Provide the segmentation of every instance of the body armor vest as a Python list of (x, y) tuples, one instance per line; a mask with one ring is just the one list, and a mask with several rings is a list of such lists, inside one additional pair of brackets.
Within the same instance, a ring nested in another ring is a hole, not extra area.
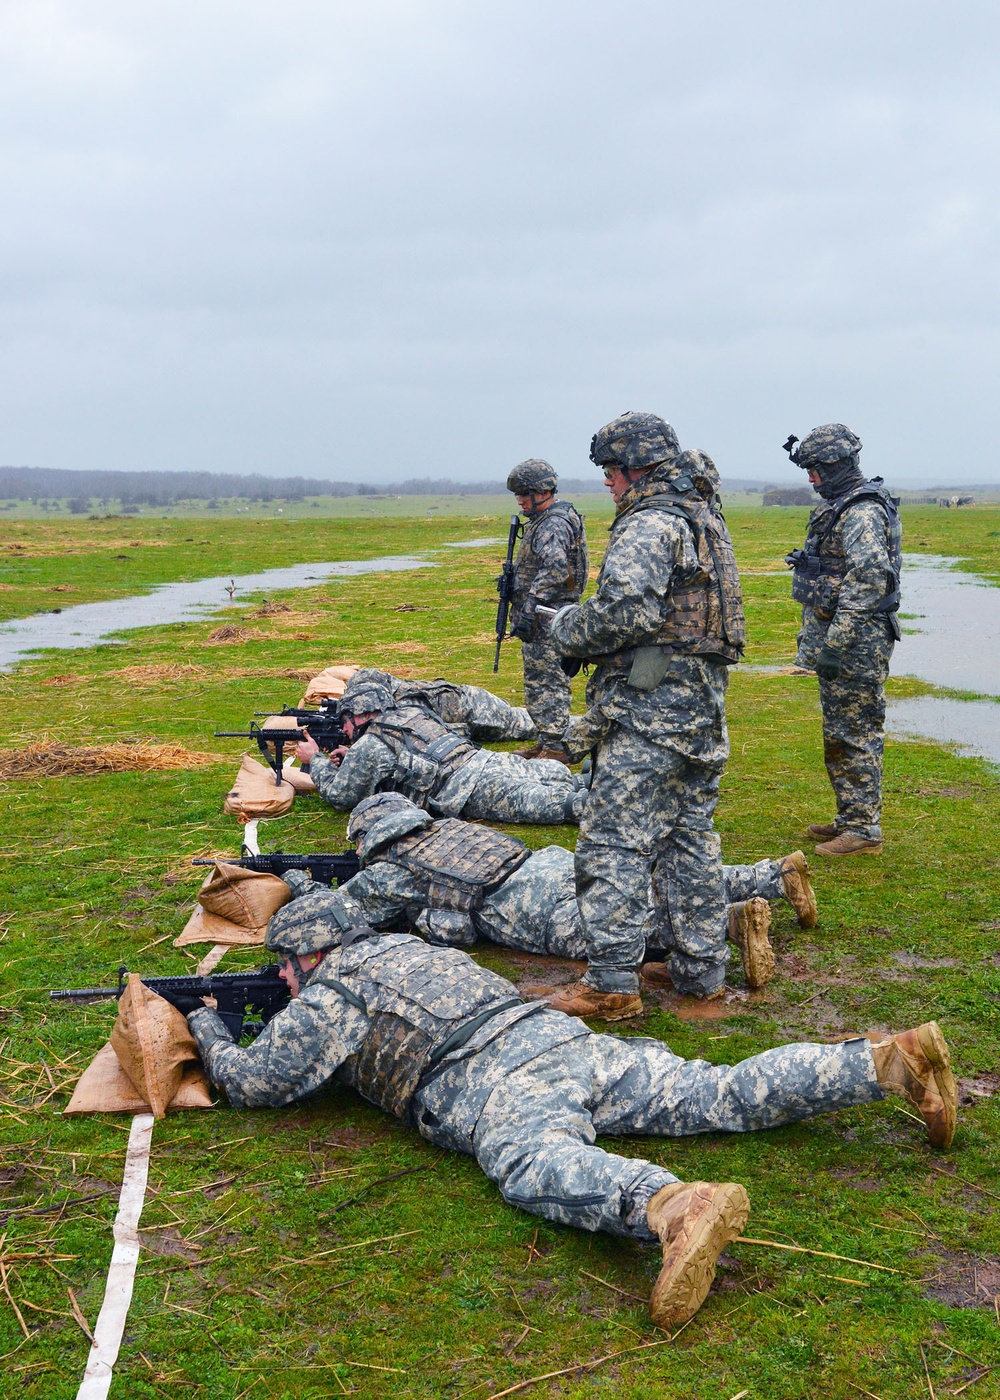
[[(792, 599), (813, 609), (821, 620), (831, 620), (836, 611), (843, 580), (848, 568), (841, 535), (835, 528), (846, 511), (858, 502), (870, 500), (877, 502), (886, 513), (888, 528), (889, 569), (885, 583), (885, 593), (876, 610), (889, 615), (897, 613), (900, 602), (900, 584), (902, 563), (899, 500), (891, 496), (879, 477), (854, 488), (834, 501), (815, 508), (811, 515), (803, 548), (792, 551), (786, 558), (793, 570)], [(891, 624), (898, 641), (898, 625), (893, 617)]]
[(624, 519), (642, 511), (653, 510), (678, 516), (691, 526), (700, 567), (694, 578), (670, 590), (670, 609), (655, 636), (642, 645), (669, 648), (671, 652), (716, 657), (730, 664), (738, 662), (745, 647), (745, 624), (741, 586), (732, 542), (721, 511), (697, 492), (690, 481), (684, 476), (673, 479), (666, 489), (660, 489), (628, 505), (615, 520), (611, 537)]
[(529, 852), (522, 842), (502, 832), (454, 818), (437, 820), (430, 826), (406, 836), (376, 853), (370, 863), (386, 859), (404, 867), (424, 883), (427, 908), (466, 912), (479, 908), (487, 894), (501, 884), (528, 859)]
[(370, 721), (367, 731), (391, 749), (397, 761), (391, 785), (420, 805), (481, 750), (448, 727), (435, 713), (420, 705), (404, 703), (391, 710), (383, 711)]
[(507, 980), (481, 967), (459, 951), (432, 948), (412, 935), (401, 934), (358, 940), (342, 953), (339, 962), (339, 975), (357, 974), (364, 982), (364, 1005), (372, 1024), (357, 1057), (356, 1086), (361, 1094), (387, 1111), (404, 1118), (424, 1073), (448, 1053), (466, 1043), (485, 1021), (505, 1010), (524, 1004)]
[(548, 521), (557, 516), (567, 519), (573, 527), (575, 541), (568, 552), (566, 577), (551, 596), (537, 600), (547, 605), (555, 606), (578, 601), (587, 582), (589, 566), (589, 557), (582, 518), (570, 502), (556, 501), (544, 511), (527, 520), (515, 564), (515, 584), (512, 604), (514, 624), (529, 597), (536, 577), (548, 562), (539, 549), (536, 537)]

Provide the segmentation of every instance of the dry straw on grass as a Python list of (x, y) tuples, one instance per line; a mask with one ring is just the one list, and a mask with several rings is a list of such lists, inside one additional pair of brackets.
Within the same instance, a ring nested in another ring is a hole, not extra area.
[(112, 675), (134, 685), (145, 686), (153, 686), (165, 682), (188, 679), (203, 679), (211, 673), (205, 668), (194, 664), (155, 664), (130, 666), (114, 671)]
[(212, 631), (206, 640), (206, 644), (242, 643), (262, 637), (264, 634), (248, 628), (227, 624)]
[(220, 755), (189, 750), (178, 744), (130, 743), (123, 742), (91, 747), (76, 747), (54, 742), (38, 742), (21, 749), (0, 750), (0, 779), (19, 779), (136, 771), (173, 771), (213, 765), (232, 761)]

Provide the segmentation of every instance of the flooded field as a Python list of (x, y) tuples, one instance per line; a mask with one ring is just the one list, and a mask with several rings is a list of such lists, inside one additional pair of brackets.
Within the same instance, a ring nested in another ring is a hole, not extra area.
[(142, 628), (185, 621), (203, 621), (209, 613), (237, 605), (248, 593), (289, 589), (375, 572), (391, 572), (436, 567), (427, 560), (406, 556), (388, 556), (369, 560), (316, 563), (274, 569), (232, 578), (217, 576), (191, 582), (162, 585), (143, 595), (53, 610), (0, 625), (0, 670), (8, 670), (24, 657), (44, 649), (79, 649), (114, 640), (114, 634), (133, 628)]

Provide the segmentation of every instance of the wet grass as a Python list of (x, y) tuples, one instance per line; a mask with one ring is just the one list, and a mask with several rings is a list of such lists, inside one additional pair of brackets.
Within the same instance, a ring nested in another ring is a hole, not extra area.
[[(412, 1395), (483, 1400), (531, 1378), (610, 1356), (591, 1370), (544, 1380), (527, 1394), (724, 1399), (927, 1395), (922, 1349), (936, 1395), (950, 1394), (1000, 1360), (1000, 1324), (991, 1293), (1000, 1255), (997, 1041), (1000, 1017), (1000, 860), (989, 834), (1000, 822), (996, 771), (930, 744), (888, 744), (884, 857), (819, 867), (820, 928), (803, 934), (783, 908), (774, 917), (779, 974), (764, 993), (734, 998), (719, 1021), (685, 1022), (656, 1000), (634, 1032), (666, 1038), (679, 1053), (727, 1063), (786, 1040), (902, 1026), (936, 1016), (953, 1043), (965, 1101), (953, 1150), (932, 1152), (919, 1126), (894, 1101), (766, 1134), (626, 1143), (683, 1176), (745, 1181), (754, 1207), (747, 1234), (846, 1258), (735, 1244), (706, 1307), (673, 1343), (651, 1329), (642, 1301), (656, 1272), (656, 1252), (546, 1224), (508, 1208), (470, 1160), (438, 1153), (409, 1130), (339, 1089), (293, 1110), (181, 1114), (155, 1126), (140, 1268), (112, 1396), (297, 1397)], [(109, 983), (121, 961), (145, 971), (184, 971), (194, 958), (172, 947), (198, 886), (187, 860), (203, 850), (236, 851), (240, 834), (220, 803), (241, 746), (233, 740), (231, 768), (41, 778), (3, 783), (0, 940), (5, 967), (0, 1016), (0, 1217), (7, 1294), (0, 1288), (0, 1395), (72, 1397), (89, 1351), (67, 1291), (93, 1327), (103, 1292), (128, 1120), (60, 1118), (72, 1081), (109, 1035), (113, 1006), (53, 1007), (49, 987)], [(305, 676), (336, 660), (368, 661), (408, 675), (450, 675), (519, 696), (516, 646), (506, 647), (499, 677), (490, 676), (498, 546), (434, 553), (439, 570), (341, 581), (282, 595), (292, 613), (242, 619), (260, 636), (240, 645), (209, 645), (215, 620), (126, 633), (126, 646), (49, 654), (0, 677), (6, 748), (40, 739), (86, 746), (129, 739), (226, 752), (212, 730), (244, 726), (253, 710), (300, 699)], [(502, 514), (471, 519), (290, 522), (53, 521), (17, 524), (0, 547), (0, 606), (13, 616), (36, 610), (49, 588), (70, 584), (64, 603), (119, 596), (162, 582), (312, 560), (410, 552), (504, 530)], [(728, 703), (733, 750), (717, 820), (728, 860), (756, 859), (802, 846), (804, 824), (830, 814), (813, 680), (735, 671)], [(752, 662), (779, 666), (792, 660), (796, 622), (781, 557), (802, 535), (804, 509), (730, 512), (748, 598)], [(960, 556), (994, 577), (1000, 511), (906, 510), (907, 547)], [(314, 799), (299, 799), (288, 819), (261, 831), (265, 848), (340, 848), (345, 822)], [(574, 841), (572, 828), (519, 830), (531, 845)], [(606, 517), (590, 517), (593, 558), (600, 559)], [(500, 950), (481, 950), (484, 963), (520, 975)], [(998, 1393), (991, 1374), (968, 1389), (972, 1399)], [(921, 693), (920, 682), (892, 681), (892, 694)], [(226, 965), (253, 964), (247, 952), (230, 954)]]

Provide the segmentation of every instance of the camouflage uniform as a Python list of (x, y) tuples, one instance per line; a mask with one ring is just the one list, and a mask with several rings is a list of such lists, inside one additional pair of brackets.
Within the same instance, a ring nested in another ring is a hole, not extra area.
[(543, 748), (558, 742), (570, 719), (571, 682), (563, 670), (546, 629), (536, 628), (535, 612), (539, 604), (554, 607), (578, 601), (586, 585), (589, 567), (588, 548), (582, 519), (569, 502), (557, 501), (528, 518), (515, 564), (515, 578), (510, 621), (510, 634), (522, 641), (525, 705), (535, 724)]
[[(501, 946), (577, 961), (587, 956), (580, 913), (575, 891), (573, 852), (557, 844), (532, 852), (506, 834), (453, 819), (438, 823), (419, 808), (391, 813), (374, 824), (359, 845), (362, 870), (335, 890), (312, 880), (302, 871), (289, 871), (282, 877), (298, 899), (306, 898), (317, 917), (335, 918), (347, 898), (359, 906), (367, 923), (378, 930), (416, 931), (430, 943), (441, 946), (472, 947), (481, 937)], [(784, 897), (780, 861), (766, 860), (750, 866), (723, 866), (727, 903), (761, 897), (772, 901)], [(497, 881), (498, 871), (484, 871), (468, 859), (468, 842), (497, 846), (498, 867), (512, 845), (524, 853), (522, 861)], [(460, 839), (439, 860), (406, 849), (415, 832), (438, 833), (446, 840), (453, 828)], [(456, 890), (456, 877), (470, 888)]]
[[(732, 1067), (683, 1060), (658, 1040), (592, 1034), (583, 1022), (537, 1003), (523, 1004), (512, 985), (454, 949), (433, 949), (407, 935), (370, 935), (334, 948), (306, 980), (302, 991), (247, 1048), (236, 1045), (217, 1013), (205, 1007), (191, 1013), (188, 1020), (210, 1077), (236, 1108), (287, 1106), (333, 1082), (345, 1084), (412, 1125), (433, 1144), (472, 1155), (509, 1203), (553, 1221), (648, 1241), (654, 1238), (646, 1219), (646, 1204), (659, 1189), (677, 1179), (669, 1170), (643, 1159), (610, 1153), (595, 1146), (595, 1134), (675, 1136), (717, 1131), (743, 1132), (798, 1121), (819, 1113), (881, 1099), (870, 1044), (863, 1038), (834, 1045), (792, 1045), (765, 1052)], [(294, 903), (271, 922), (294, 917)]]
[(477, 743), (527, 741), (537, 738), (535, 725), (526, 708), (513, 706), (488, 690), (471, 685), (451, 683), (441, 679), (432, 681), (404, 680), (383, 672), (389, 680), (394, 698), (398, 701), (413, 701), (427, 705), (452, 729)]
[[(435, 815), (531, 824), (554, 824), (577, 821), (588, 796), (583, 779), (555, 760), (529, 762), (515, 755), (481, 750), (445, 725), (428, 707), (407, 702), (401, 704), (371, 722), (367, 732), (349, 747), (338, 768), (329, 757), (317, 753), (311, 760), (309, 772), (322, 798), (339, 811), (350, 811), (361, 799), (377, 791), (398, 790)], [(429, 757), (420, 749), (425, 740), (412, 738), (417, 733), (426, 737)]]
[[(894, 614), (898, 607), (901, 535), (897, 505), (878, 478), (870, 482), (862, 476), (855, 450), (836, 460), (843, 479), (810, 514), (804, 549), (788, 556), (795, 571), (792, 596), (804, 604), (796, 664), (814, 670), (824, 645), (840, 655), (840, 673), (836, 679), (819, 678), (825, 763), (836, 798), (838, 832), (881, 842), (881, 793), (885, 711), (884, 683), (899, 630)], [(813, 440), (821, 445), (842, 425), (828, 425), (809, 434), (797, 455), (803, 465)], [(843, 444), (833, 443), (833, 449), (858, 441), (852, 435)]]
[[(587, 688), (588, 713), (570, 723), (564, 742), (572, 757), (594, 750), (593, 782), (576, 849), (576, 879), (588, 952), (587, 985), (608, 993), (637, 993), (639, 967), (647, 940), (670, 951), (667, 962), (673, 985), (684, 994), (706, 996), (723, 987), (728, 956), (726, 898), (718, 837), (712, 829), (720, 779), (729, 751), (724, 705), (729, 664), (742, 650), (742, 611), (731, 543), (708, 480), (718, 480), (710, 460), (699, 453), (679, 453), (673, 431), (664, 423), (674, 448), (669, 459), (648, 472), (621, 500), (593, 598), (558, 613), (551, 630), (558, 652), (596, 663)], [(720, 589), (704, 544), (708, 529), (729, 577)], [(648, 929), (647, 896), (651, 875), (654, 930)]]

